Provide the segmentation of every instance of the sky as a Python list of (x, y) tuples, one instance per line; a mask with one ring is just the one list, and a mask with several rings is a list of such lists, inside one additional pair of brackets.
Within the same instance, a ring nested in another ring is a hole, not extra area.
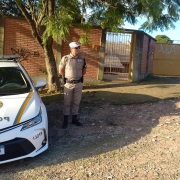
[[(172, 40), (180, 41), (180, 21), (177, 21), (175, 24), (176, 28), (174, 29), (169, 29), (167, 32), (166, 30), (162, 32), (160, 30), (156, 31), (153, 31), (153, 33), (146, 32), (146, 33), (155, 38), (157, 34), (158, 35), (165, 35), (167, 36)], [(138, 19), (138, 23), (135, 26), (128, 23), (125, 23), (125, 24), (124, 28), (129, 29), (134, 29), (138, 30), (140, 26), (145, 20), (141, 19)]]

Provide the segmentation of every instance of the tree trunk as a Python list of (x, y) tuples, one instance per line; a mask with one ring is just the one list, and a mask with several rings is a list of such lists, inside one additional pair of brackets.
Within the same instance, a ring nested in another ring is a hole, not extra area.
[[(56, 63), (54, 56), (52, 47), (53, 43), (53, 40), (51, 35), (50, 34), (46, 44), (47, 45), (43, 45), (42, 41), (42, 35), (44, 31), (44, 26), (39, 24), (45, 16), (45, 11), (44, 14), (40, 14), (41, 16), (40, 21), (38, 22), (33, 18), (35, 14), (36, 10), (38, 13), (38, 9), (35, 4), (35, 13), (33, 8), (33, 3), (30, 2), (32, 1), (27, 1), (23, 3), (23, 1), (15, 0), (16, 3), (19, 9), (20, 9), (30, 25), (30, 26), (32, 30), (32, 34), (33, 36), (44, 50), (45, 60), (46, 67), (48, 76), (48, 92), (56, 92), (60, 90), (60, 83), (57, 72)], [(48, 17), (51, 18), (54, 13), (55, 7), (55, 0), (47, 0), (45, 4), (44, 3), (47, 13)], [(39, 28), (43, 28), (43, 32), (39, 34), (38, 27), (39, 26)], [(30, 8), (30, 12), (25, 8), (26, 4), (28, 6), (29, 4)]]
[(59, 81), (57, 69), (55, 60), (52, 47), (53, 42), (52, 38), (49, 38), (49, 39), (46, 45), (44, 45), (43, 49), (44, 51), (46, 67), (48, 75), (48, 90), (49, 94), (51, 92), (56, 92), (60, 90), (60, 81)]

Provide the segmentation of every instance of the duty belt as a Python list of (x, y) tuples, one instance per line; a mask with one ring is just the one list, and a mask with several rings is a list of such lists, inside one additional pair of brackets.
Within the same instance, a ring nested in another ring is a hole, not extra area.
[(82, 80), (81, 79), (77, 80), (70, 80), (66, 79), (66, 83), (76, 84), (80, 82), (82, 82)]

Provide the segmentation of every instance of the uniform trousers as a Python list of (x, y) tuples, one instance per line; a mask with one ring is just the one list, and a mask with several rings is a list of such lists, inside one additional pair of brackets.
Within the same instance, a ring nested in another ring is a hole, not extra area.
[(72, 115), (78, 115), (79, 105), (81, 100), (82, 94), (83, 83), (80, 82), (76, 84), (66, 83), (64, 86), (64, 107), (63, 114), (65, 115), (69, 115), (71, 111)]

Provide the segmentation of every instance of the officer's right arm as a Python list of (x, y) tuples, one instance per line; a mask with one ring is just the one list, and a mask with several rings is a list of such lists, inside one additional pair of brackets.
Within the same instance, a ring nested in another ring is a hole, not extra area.
[(65, 76), (65, 58), (64, 56), (61, 60), (61, 61), (59, 65), (59, 73), (63, 76)]
[(59, 68), (59, 73), (63, 76), (65, 76), (65, 70), (61, 68)]

